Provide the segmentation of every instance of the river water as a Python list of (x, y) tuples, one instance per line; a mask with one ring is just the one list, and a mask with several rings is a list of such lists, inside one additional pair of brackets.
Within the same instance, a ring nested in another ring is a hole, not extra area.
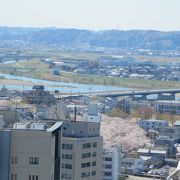
[[(123, 87), (110, 86), (102, 85), (95, 85), (85, 84), (73, 83), (69, 83), (53, 81), (39, 79), (22, 76), (19, 76), (7, 74), (1, 74), (0, 72), (0, 76), (10, 80), (21, 80), (25, 82), (30, 82), (34, 84), (43, 85), (44, 85), (46, 90), (50, 91), (59, 90), (59, 92), (66, 93), (84, 93), (91, 92), (116, 91), (122, 91), (131, 90), (131, 89)], [(32, 86), (24, 85), (14, 85), (4, 84), (0, 84), (0, 88), (1, 88), (5, 85), (6, 88), (14, 90), (31, 90), (32, 88)]]

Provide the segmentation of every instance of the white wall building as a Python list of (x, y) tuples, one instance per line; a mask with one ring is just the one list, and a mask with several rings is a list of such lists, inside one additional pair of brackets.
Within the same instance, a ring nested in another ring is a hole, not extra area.
[(84, 113), (84, 120), (88, 122), (100, 123), (101, 121), (101, 115), (98, 110), (98, 105), (94, 103), (90, 103), (88, 106), (88, 108), (87, 112)]
[(108, 149), (104, 149), (103, 153), (102, 168), (102, 180), (117, 180), (118, 178), (119, 173), (120, 175), (120, 169), (121, 155), (120, 148), (113, 148), (109, 150)]

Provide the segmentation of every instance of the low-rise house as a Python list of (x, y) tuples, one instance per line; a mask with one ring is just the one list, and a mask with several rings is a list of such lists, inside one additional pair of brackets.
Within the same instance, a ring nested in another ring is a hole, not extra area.
[(176, 152), (176, 147), (175, 149), (174, 145), (177, 141), (176, 140), (166, 136), (162, 136), (158, 137), (154, 142), (154, 144), (156, 147), (160, 147), (167, 148), (167, 155), (174, 155)]
[(66, 107), (63, 103), (58, 103), (55, 105), (48, 106), (46, 105), (40, 105), (36, 106), (36, 115), (37, 119), (42, 120), (58, 120), (67, 119), (68, 115)]
[(163, 158), (159, 156), (140, 156), (144, 161), (144, 166), (145, 170), (149, 170), (149, 168), (154, 166), (156, 168), (162, 167), (164, 164), (164, 158)]
[(16, 108), (11, 108), (18, 113), (22, 118), (24, 118), (28, 117), (29, 113), (29, 107), (14, 107)]
[(141, 174), (143, 172), (144, 168), (144, 162), (142, 158), (124, 158), (123, 160), (122, 158), (121, 165), (121, 173), (123, 174), (127, 174), (132, 175)]

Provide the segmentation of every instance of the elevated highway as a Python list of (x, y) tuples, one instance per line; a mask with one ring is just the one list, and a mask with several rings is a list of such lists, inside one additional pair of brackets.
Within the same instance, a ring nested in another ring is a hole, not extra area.
[(61, 93), (61, 97), (70, 97), (87, 96), (92, 96), (105, 97), (109, 97), (114, 98), (126, 96), (130, 97), (141, 96), (142, 99), (147, 99), (145, 98), (149, 95), (157, 95), (157, 99), (162, 100), (174, 100), (176, 94), (180, 93), (180, 89), (163, 89), (159, 90), (149, 90), (125, 91), (115, 91), (97, 92), (81, 93), (77, 93), (62, 95)]
[(180, 93), (180, 89), (163, 89), (161, 90), (151, 90), (135, 91), (128, 91), (114, 92), (98, 93), (98, 96), (107, 97), (113, 97), (128, 96), (145, 96), (157, 94), (157, 95), (160, 94), (175, 94)]

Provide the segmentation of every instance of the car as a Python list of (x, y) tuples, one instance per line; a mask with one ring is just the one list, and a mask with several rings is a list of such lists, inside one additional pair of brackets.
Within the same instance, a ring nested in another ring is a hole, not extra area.
[(151, 171), (148, 171), (148, 174), (153, 174), (153, 170), (149, 170)]
[(149, 168), (152, 169), (154, 168), (154, 165), (150, 165)]
[(170, 168), (170, 166), (166, 165), (161, 168), (163, 169), (165, 169), (169, 170)]

